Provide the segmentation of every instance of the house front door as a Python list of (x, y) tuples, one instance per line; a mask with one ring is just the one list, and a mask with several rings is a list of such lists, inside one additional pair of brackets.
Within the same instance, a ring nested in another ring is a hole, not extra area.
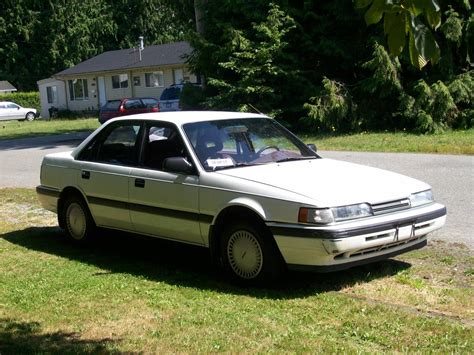
[(104, 106), (107, 102), (106, 96), (105, 85), (105, 80), (103, 76), (99, 76), (98, 79), (98, 87), (99, 101), (100, 107)]

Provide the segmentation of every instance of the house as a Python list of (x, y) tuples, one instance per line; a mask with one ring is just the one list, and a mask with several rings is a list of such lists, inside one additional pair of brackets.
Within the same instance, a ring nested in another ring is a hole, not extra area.
[(49, 109), (52, 107), (74, 111), (97, 110), (109, 100), (118, 99), (126, 97), (154, 97), (159, 98), (163, 90), (169, 85), (185, 82), (197, 82), (197, 76), (191, 73), (186, 62), (188, 56), (192, 53), (192, 49), (187, 41), (143, 47), (143, 41), (138, 48), (108, 51), (80, 63), (75, 66), (54, 74), (52, 78), (41, 80), (37, 82), (40, 91), (41, 111), (41, 117), (49, 117)]
[(6, 81), (0, 81), (0, 95), (5, 94), (11, 93), (17, 91), (17, 90), (10, 82)]

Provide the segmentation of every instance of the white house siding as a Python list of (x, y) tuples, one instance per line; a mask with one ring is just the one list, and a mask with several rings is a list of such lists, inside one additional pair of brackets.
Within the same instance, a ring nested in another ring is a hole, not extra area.
[[(127, 97), (152, 97), (159, 98), (164, 89), (170, 85), (175, 84), (173, 78), (173, 69), (183, 69), (184, 77), (189, 79), (190, 82), (196, 82), (197, 79), (195, 75), (191, 73), (183, 66), (175, 66), (171, 67), (160, 68), (156, 67), (125, 72), (109, 73), (104, 76), (107, 100), (121, 99)], [(156, 71), (163, 71), (164, 82), (162, 87), (146, 87), (145, 74), (150, 73)], [(128, 74), (128, 88), (120, 88), (116, 89), (112, 88), (112, 76), (121, 74)], [(134, 86), (134, 77), (140, 77), (140, 85)]]
[[(104, 75), (106, 95), (107, 100), (112, 100), (130, 97), (132, 97), (132, 87), (133, 83), (130, 71), (123, 71), (125, 72), (120, 72), (109, 74)], [(128, 74), (128, 88), (122, 88), (114, 89), (112, 86), (112, 76), (121, 74)]]
[[(65, 88), (68, 101), (68, 109), (72, 111), (77, 111), (98, 110), (98, 97), (97, 88), (96, 77), (91, 75), (92, 76), (83, 76), (75, 78), (69, 78), (65, 79), (65, 84), (66, 84)], [(71, 100), (68, 83), (68, 80), (73, 80), (76, 79), (87, 79), (88, 93), (88, 98), (80, 100)]]
[[(39, 87), (41, 110), (40, 108), (40, 113), (41, 117), (46, 118), (50, 118), (49, 112), (49, 108), (54, 107), (62, 110), (67, 109), (66, 96), (65, 85), (64, 81), (51, 78), (37, 81), (38, 89)], [(47, 92), (47, 87), (56, 87), (56, 91), (57, 95), (55, 102), (48, 103)]]

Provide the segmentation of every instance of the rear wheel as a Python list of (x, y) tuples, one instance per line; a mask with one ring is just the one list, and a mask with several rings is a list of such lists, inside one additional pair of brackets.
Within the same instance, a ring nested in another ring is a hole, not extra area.
[(91, 239), (92, 235), (95, 230), (95, 224), (87, 206), (83, 199), (74, 195), (68, 197), (64, 203), (61, 212), (63, 220), (63, 224), (65, 231), (69, 238), (76, 242), (81, 243), (85, 242)]
[(221, 246), (221, 256), (223, 267), (227, 274), (234, 280), (242, 284), (251, 284), (271, 281), (277, 279), (282, 270), (282, 263), (281, 258), (270, 232), (266, 231), (263, 225), (255, 225), (248, 223), (238, 223), (229, 227), (224, 231)]

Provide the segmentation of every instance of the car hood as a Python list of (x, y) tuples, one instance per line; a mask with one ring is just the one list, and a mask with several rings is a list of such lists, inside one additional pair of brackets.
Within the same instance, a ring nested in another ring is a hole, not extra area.
[(330, 159), (312, 159), (307, 160), (277, 163), (230, 169), (216, 172), (218, 174), (234, 177), (277, 188), (306, 197), (311, 199), (316, 206), (327, 207), (367, 202), (373, 204), (407, 198), (412, 193), (421, 191), (431, 188), (427, 184), (409, 177), (384, 170)]

